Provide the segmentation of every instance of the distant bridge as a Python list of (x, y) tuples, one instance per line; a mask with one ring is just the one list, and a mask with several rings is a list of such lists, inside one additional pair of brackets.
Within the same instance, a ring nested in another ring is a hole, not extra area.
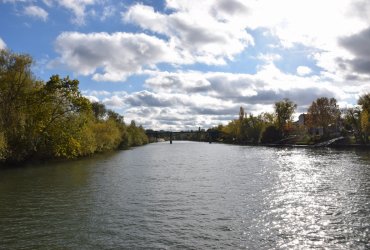
[(179, 140), (200, 141), (208, 141), (210, 142), (214, 140), (212, 140), (215, 136), (214, 132), (209, 130), (208, 131), (202, 130), (199, 127), (199, 130), (183, 131), (162, 131), (146, 130), (146, 135), (150, 138), (148, 139), (152, 142), (158, 141), (162, 139), (166, 141), (170, 141), (171, 144), (173, 140)]

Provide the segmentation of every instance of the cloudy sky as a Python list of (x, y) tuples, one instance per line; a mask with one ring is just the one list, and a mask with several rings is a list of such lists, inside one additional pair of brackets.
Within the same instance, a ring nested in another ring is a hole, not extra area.
[(36, 76), (44, 80), (55, 74), (79, 79), (81, 92), (91, 100), (102, 102), (112, 109), (124, 115), (127, 122), (133, 119), (146, 128), (175, 130), (203, 128), (226, 123), (237, 116), (241, 105), (249, 113), (256, 114), (267, 111), (273, 111), (273, 103), (287, 97), (298, 104), (298, 112), (304, 112), (313, 100), (323, 96), (336, 98), (342, 108), (354, 105), (359, 95), (370, 91), (370, 0), (156, 0), (127, 1), (109, 0), (0, 0), (0, 47), (31, 55), (35, 61), (33, 68)]

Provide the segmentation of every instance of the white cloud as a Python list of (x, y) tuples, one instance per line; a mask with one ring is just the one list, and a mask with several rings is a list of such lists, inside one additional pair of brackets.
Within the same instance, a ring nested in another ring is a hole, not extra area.
[(32, 5), (24, 8), (24, 14), (28, 15), (29, 16), (37, 18), (42, 20), (45, 21), (48, 19), (48, 12), (47, 12), (42, 8), (38, 6)]
[(242, 15), (248, 13), (240, 1), (228, 1), (228, 5), (223, 1), (216, 2), (210, 1), (167, 1), (167, 8), (172, 9), (170, 14), (156, 12), (153, 7), (137, 4), (129, 8), (127, 12), (123, 14), (124, 21), (136, 24), (142, 28), (167, 37), (171, 44), (183, 57), (194, 62), (199, 62), (207, 64), (225, 64), (227, 60), (232, 60), (234, 56), (242, 51), (248, 46), (253, 44), (253, 38), (246, 31), (246, 24), (240, 20)]
[(109, 96), (110, 94), (110, 92), (103, 90), (100, 91), (96, 90), (84, 90), (81, 92), (85, 95), (90, 96), (88, 95), (95, 96)]
[(152, 77), (146, 81), (146, 86), (150, 89), (158, 93), (170, 93), (175, 94), (184, 93), (193, 94), (197, 93), (209, 97), (216, 98), (221, 101), (228, 101), (238, 105), (252, 105), (261, 104), (270, 105), (279, 100), (288, 97), (300, 105), (305, 106), (309, 104), (315, 99), (324, 95), (338, 98), (342, 98), (346, 97), (345, 93), (334, 84), (324, 81), (317, 77), (301, 77), (283, 73), (272, 64), (263, 66), (256, 74), (240, 74), (220, 72), (210, 72), (206, 73), (202, 72), (163, 72), (153, 73)]
[(120, 110), (124, 109), (125, 121), (134, 120), (148, 128), (159, 129), (194, 129), (200, 126), (205, 127), (209, 127), (215, 124), (228, 121), (234, 116), (229, 114), (239, 109), (230, 102), (223, 102), (217, 98), (207, 97), (196, 93), (191, 95), (185, 94), (174, 94), (158, 93), (147, 91), (140, 91), (129, 94), (119, 95), (114, 95), (114, 93), (103, 101), (108, 107)]
[(51, 7), (52, 5), (52, 1), (54, 0), (42, 0), (42, 1), (46, 6)]
[(301, 66), (297, 67), (296, 71), (298, 75), (303, 76), (311, 74), (312, 72), (311, 68), (310, 68), (306, 66)]
[[(126, 58), (128, 49), (125, 43), (121, 44), (113, 41), (117, 39), (117, 32), (113, 35), (101, 34), (90, 34), (64, 33), (59, 36), (56, 42), (57, 51), (62, 55), (62, 61), (76, 72), (85, 75), (94, 74), (93, 79), (99, 81), (117, 81), (124, 80), (128, 75), (139, 72), (145, 66), (151, 66), (155, 64), (164, 62), (178, 64), (187, 64), (196, 62), (200, 62), (212, 64), (218, 64), (225, 63), (226, 58), (231, 59), (236, 54), (243, 50), (247, 43), (251, 43), (252, 39), (245, 31), (242, 26), (238, 28), (238, 35), (235, 31), (236, 26), (229, 23), (225, 26), (224, 22), (219, 22), (211, 16), (207, 17), (209, 23), (200, 24), (202, 20), (197, 20), (192, 23), (188, 21), (195, 19), (188, 13), (184, 13), (180, 12), (175, 15), (168, 16), (161, 14), (155, 13), (151, 7), (140, 5), (135, 5), (125, 14), (126, 20), (135, 18), (141, 21), (140, 25), (145, 28), (146, 23), (150, 29), (168, 36), (169, 40), (162, 40), (154, 36), (140, 35), (131, 35), (138, 38), (145, 36), (147, 40), (156, 41), (156, 45), (151, 47), (149, 51), (155, 54), (147, 57), (143, 56), (143, 53), (137, 50), (132, 51), (134, 59)], [(227, 13), (241, 12), (231, 7), (225, 7)], [(120, 56), (124, 62), (114, 59), (110, 63), (112, 54)], [(173, 23), (170, 28), (161, 23), (161, 19), (169, 19), (162, 22)], [(95, 72), (100, 68), (104, 71), (101, 73)], [(97, 55), (101, 53), (108, 50), (105, 55)], [(172, 30), (168, 33), (164, 30), (168, 28)], [(216, 27), (210, 30), (208, 25)], [(161, 55), (155, 52), (159, 48)], [(137, 42), (133, 39), (131, 46)], [(115, 46), (114, 52), (111, 45)], [(125, 54), (122, 53), (126, 50)]]
[(87, 95), (83, 96), (86, 98), (91, 102), (99, 102), (99, 98), (95, 97), (97, 96), (92, 96)]
[[(166, 0), (166, 12), (155, 11), (153, 7), (141, 4), (136, 4), (130, 7), (122, 15), (125, 22), (129, 22), (137, 25), (146, 31), (146, 35), (136, 33), (130, 35), (138, 37), (146, 36), (145, 40), (156, 41), (156, 45), (150, 47), (149, 51), (156, 55), (148, 58), (136, 48), (128, 54), (128, 59), (118, 59), (108, 46), (113, 45), (120, 56), (125, 56), (120, 50), (127, 49), (131, 46), (126, 43), (117, 44), (117, 35), (127, 33), (116, 33), (109, 35), (102, 33), (80, 34), (80, 38), (76, 39), (78, 33), (62, 33), (57, 40), (57, 47), (59, 52), (67, 65), (76, 72), (86, 75), (93, 74), (93, 79), (97, 81), (122, 81), (132, 74), (139, 73), (146, 67), (153, 67), (159, 63), (167, 63), (180, 65), (197, 63), (212, 64), (225, 64), (232, 60), (249, 46), (255, 44), (252, 36), (247, 32), (247, 28), (251, 29), (264, 28), (279, 39), (281, 44), (288, 47), (297, 44), (302, 44), (309, 48), (308, 55), (314, 58), (327, 76), (338, 77), (338, 70), (344, 70), (339, 67), (337, 59), (347, 60), (351, 59), (348, 51), (338, 44), (338, 38), (345, 34), (352, 34), (367, 25), (363, 19), (353, 18), (348, 10), (354, 4), (349, 0), (340, 1), (328, 0), (324, 2), (317, 0), (307, 1), (284, 0), (277, 2), (265, 0), (247, 2), (236, 0), (215, 0), (195, 1)], [(69, 0), (62, 0), (58, 4), (73, 11), (80, 22), (84, 21), (86, 7), (90, 5), (99, 4), (96, 0), (83, 0), (78, 2)], [(256, 58), (266, 63), (282, 59), (282, 55), (275, 52), (269, 54), (261, 55)], [(91, 62), (84, 60), (85, 56), (90, 56), (98, 47), (106, 49), (108, 53), (100, 55)], [(105, 19), (116, 10), (106, 5), (101, 18)], [(74, 46), (68, 39), (85, 41)], [(298, 68), (297, 74), (305, 74), (303, 68)], [(133, 58), (133, 64), (129, 70), (129, 64)], [(66, 41), (68, 46), (62, 44), (61, 40)], [(156, 51), (161, 51), (162, 55), (157, 55)], [(69, 61), (73, 57), (78, 60)], [(343, 72), (342, 77), (348, 74)], [(111, 55), (113, 60), (109, 62)], [(133, 37), (132, 42), (136, 42)]]
[[(255, 114), (272, 110), (274, 102), (287, 97), (299, 104), (299, 112), (304, 112), (314, 99), (321, 97), (334, 97), (343, 105), (354, 103), (359, 94), (370, 89), (369, 64), (357, 64), (361, 62), (369, 62), (368, 44), (370, 20), (362, 11), (370, 6), (366, 1), (336, 0), (321, 1), (285, 0), (278, 1), (264, 0), (255, 1), (223, 0), (166, 0), (165, 11), (159, 12), (149, 5), (135, 4), (127, 9), (122, 15), (123, 20), (140, 28), (133, 33), (91, 33), (65, 32), (58, 36), (55, 43), (57, 51), (60, 55), (59, 61), (70, 67), (75, 73), (92, 76), (95, 81), (124, 81), (132, 74), (147, 74), (148, 78), (145, 82), (146, 90), (130, 93), (85, 93), (92, 98), (98, 99), (110, 107), (124, 113), (126, 120), (134, 119), (148, 127), (158, 129), (162, 128), (193, 129), (199, 126), (209, 126), (228, 121), (238, 114), (238, 108), (243, 105), (247, 111)], [(190, 71), (182, 65), (201, 63), (211, 65), (227, 64), (234, 59), (244, 51), (247, 57), (259, 60), (256, 74)], [(284, 73), (273, 63), (277, 61), (284, 62), (286, 52), (296, 48), (304, 48), (304, 52), (290, 60), (292, 73)], [(73, 8), (65, 3), (73, 1), (61, 1), (72, 10), (84, 22), (87, 7), (97, 1), (86, 1), (78, 2), (79, 7)], [(254, 43), (265, 42), (267, 35), (272, 36), (275, 43), (260, 53), (257, 49), (267, 44), (258, 44), (253, 48)], [(156, 66), (161, 63), (171, 64), (177, 67), (177, 72), (161, 72)], [(255, 41), (251, 35), (263, 31), (264, 37), (256, 37)], [(304, 66), (317, 62), (312, 68)], [(256, 50), (249, 54), (246, 49)], [(112, 15), (107, 8), (107, 16)]]
[(112, 17), (116, 12), (116, 8), (112, 6), (105, 6), (103, 9), (102, 13), (99, 20), (104, 21), (110, 17)]
[(75, 24), (81, 25), (85, 24), (86, 11), (86, 7), (89, 6), (93, 5), (98, 1), (94, 0), (58, 0), (60, 1), (55, 1), (59, 4), (58, 5), (63, 7), (73, 12), (74, 17), (72, 20)]
[(84, 75), (89, 75), (93, 74), (93, 79), (99, 81), (123, 81), (129, 76), (136, 73), (140, 73), (142, 69), (156, 64), (166, 62), (175, 63), (179, 61), (179, 57), (167, 42), (154, 37), (143, 34), (135, 34), (118, 32), (113, 34), (103, 33), (94, 33), (86, 34), (75, 32), (65, 32), (58, 36), (55, 43), (57, 52), (61, 55), (60, 61), (70, 67), (74, 72)]
[(117, 96), (118, 95), (113, 95), (113, 96), (109, 98), (105, 98), (102, 102), (108, 106), (118, 108), (123, 108), (125, 105), (121, 97)]
[(35, 17), (40, 18), (45, 21), (48, 17), (48, 13), (45, 10), (38, 6), (34, 5), (34, 3), (41, 2), (48, 7), (51, 8), (61, 7), (71, 12), (73, 17), (71, 21), (75, 24), (80, 25), (84, 25), (86, 21), (86, 17), (88, 13), (87, 7), (95, 8), (98, 7), (97, 9), (103, 8), (103, 13), (101, 17), (103, 19), (108, 17), (108, 15), (112, 13), (112, 9), (108, 9), (106, 5), (107, 3), (106, 1), (96, 0), (37, 0), (2, 0), (0, 2), (16, 4), (20, 4), (22, 7), (25, 4), (32, 4), (24, 8), (24, 14)]
[(310, 55), (314, 57), (319, 67), (323, 69), (322, 73), (334, 78), (333, 80), (340, 78), (345, 79), (350, 72), (339, 65), (338, 60), (346, 61), (354, 59), (351, 54), (337, 42), (342, 37), (351, 36), (360, 32), (370, 26), (369, 10), (370, 6), (369, 1), (365, 0), (325, 0), (327, 1), (315, 0), (308, 1), (300, 0), (284, 0), (278, 1), (260, 0), (258, 1), (249, 1), (246, 3), (249, 10), (248, 27), (253, 29), (258, 28), (267, 28), (272, 35), (276, 37), (281, 45), (287, 48), (291, 48), (298, 44), (303, 45), (311, 49)]
[(104, 103), (124, 114), (126, 121), (133, 119), (148, 128), (159, 129), (172, 129), (176, 130), (189, 129), (194, 129), (200, 126), (206, 128), (220, 124), (224, 124), (237, 117), (240, 105), (244, 107), (248, 113), (258, 114), (273, 111), (273, 103), (287, 97), (298, 104), (298, 112), (306, 112), (309, 105), (319, 97), (335, 97), (343, 106), (349, 105), (359, 92), (363, 89), (364, 84), (354, 88), (351, 84), (338, 86), (337, 82), (329, 82), (317, 76), (299, 76), (283, 73), (273, 64), (266, 64), (255, 74), (243, 74), (219, 72), (186, 71), (168, 72), (145, 71), (150, 76), (146, 81), (147, 90), (130, 93), (113, 93), (105, 97)]
[(341, 35), (354, 33), (367, 25), (363, 22), (350, 16), (348, 12), (354, 1), (350, 0), (328, 0), (324, 1), (318, 0), (305, 1), (289, 0), (274, 1), (264, 0), (248, 2), (251, 13), (249, 26), (254, 28), (263, 27), (269, 28), (273, 34), (277, 35), (285, 45), (291, 45), (295, 43), (301, 43), (310, 46), (323, 49), (331, 49), (332, 46), (336, 46), (336, 39)]
[[(100, 3), (102, 4), (104, 3), (98, 0), (42, 0), (43, 4), (44, 4), (50, 8), (54, 7), (61, 7), (71, 12), (73, 16), (72, 20), (72, 23), (79, 25), (84, 25), (86, 20), (85, 21), (87, 14), (87, 7), (91, 7), (95, 6)], [(41, 11), (34, 8), (26, 11), (33, 13), (38, 13), (38, 15), (44, 17), (45, 13)], [(6, 0), (9, 2), (27, 2), (32, 3), (36, 1), (31, 0)], [(35, 7), (40, 8), (40, 7), (35, 6)]]
[[(370, 20), (366, 11), (370, 6), (366, 0), (331, 0), (323, 1), (319, 0), (305, 1), (290, 0), (272, 1), (268, 0), (248, 1), (205, 0), (200, 2), (196, 0), (183, 1), (179, 0), (166, 0), (167, 13), (156, 12), (153, 7), (140, 4), (132, 5), (123, 16), (124, 20), (138, 25), (143, 29), (165, 36), (178, 52), (182, 54), (182, 59), (208, 64), (225, 64), (254, 42), (252, 37), (247, 33), (246, 29), (267, 29), (269, 33), (276, 37), (281, 45), (286, 48), (292, 48), (297, 44), (301, 44), (309, 49), (307, 56), (312, 56), (327, 75), (338, 76), (338, 70), (342, 72), (340, 77), (346, 77), (347, 73), (338, 64), (338, 58), (345, 60), (353, 59), (348, 51), (337, 43), (340, 37), (353, 35), (370, 26)], [(272, 61), (280, 58), (260, 58), (259, 59)]]
[(265, 63), (269, 64), (274, 62), (277, 61), (281, 60), (283, 58), (278, 54), (259, 54), (257, 58)]
[[(166, 0), (166, 6), (168, 14), (157, 12), (150, 6), (139, 4), (134, 5), (123, 15), (125, 20), (132, 22), (147, 30), (166, 35), (177, 42), (175, 38), (181, 38), (184, 46), (193, 41), (196, 45), (209, 42), (208, 38), (219, 42), (228, 40), (230, 48), (231, 42), (250, 42), (245, 29), (269, 28), (270, 32), (278, 37), (283, 45), (291, 46), (295, 43), (300, 43), (312, 47), (331, 50), (332, 46), (338, 47), (335, 40), (343, 34), (353, 34), (369, 25), (365, 13), (370, 6), (365, 0), (328, 0), (324, 1), (318, 0), (305, 1), (301, 0), (284, 0), (278, 1), (264, 0), (254, 1), (228, 0), (205, 0), (201, 1), (193, 0), (184, 1), (180, 0)], [(361, 15), (365, 18), (357, 18)]]
[(4, 41), (0, 38), (0, 49), (6, 49), (6, 45)]

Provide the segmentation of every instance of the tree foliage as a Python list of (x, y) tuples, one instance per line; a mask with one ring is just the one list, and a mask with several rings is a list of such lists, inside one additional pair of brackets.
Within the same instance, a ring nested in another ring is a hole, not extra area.
[(314, 100), (311, 105), (308, 109), (309, 124), (312, 126), (317, 127), (322, 127), (325, 135), (327, 135), (329, 125), (335, 125), (339, 121), (340, 115), (341, 114), (337, 104), (337, 102), (335, 98), (320, 97), (322, 98), (318, 98), (315, 102)]
[(359, 105), (361, 105), (363, 111), (367, 111), (367, 113), (370, 113), (370, 93), (366, 93), (368, 94), (363, 94), (363, 95), (359, 97), (358, 104)]
[(274, 106), (275, 108), (275, 112), (277, 120), (277, 125), (281, 132), (284, 133), (285, 131), (286, 125), (292, 120), (292, 116), (294, 112), (297, 107), (297, 105), (288, 99), (286, 97), (284, 100), (276, 102)]
[(359, 97), (358, 104), (361, 105), (362, 111), (361, 109), (360, 116), (360, 121), (361, 133), (363, 137), (364, 142), (366, 143), (369, 141), (370, 129), (370, 92)]
[[(230, 143), (247, 144), (271, 143), (278, 144), (290, 143), (307, 144), (315, 143), (316, 139), (321, 141), (322, 137), (317, 137), (316, 132), (310, 132), (312, 128), (319, 127), (324, 128), (325, 136), (329, 136), (329, 131), (334, 131), (331, 136), (338, 136), (340, 132), (345, 135), (347, 129), (351, 135), (355, 136), (358, 142), (367, 143), (370, 132), (370, 117), (366, 107), (370, 99), (368, 94), (360, 97), (358, 102), (362, 108), (358, 107), (350, 109), (348, 108), (342, 119), (341, 113), (334, 98), (330, 99), (326, 97), (319, 98), (311, 104), (308, 110), (308, 114), (303, 116), (306, 120), (301, 123), (292, 121), (292, 117), (297, 105), (288, 99), (284, 99), (275, 103), (275, 113), (262, 113), (256, 116), (251, 114), (246, 114), (243, 108), (240, 108), (238, 118), (231, 121), (226, 125), (220, 125), (208, 130), (212, 135), (212, 141), (222, 141)], [(327, 128), (334, 128), (330, 130)]]
[(275, 121), (275, 115), (271, 113), (263, 113), (257, 116), (250, 114), (246, 114), (242, 106), (239, 111), (239, 115), (238, 119), (233, 120), (226, 125), (227, 126), (220, 125), (216, 127), (209, 130), (212, 134), (212, 140), (219, 140), (231, 143), (248, 144), (257, 144), (261, 142), (261, 139), (266, 127), (274, 123)]
[(21, 55), (1, 50), (0, 55), (0, 160), (5, 161), (17, 162), (32, 158), (72, 158), (110, 150), (118, 148), (124, 144), (128, 147), (147, 143), (147, 139), (143, 129), (127, 127), (124, 122), (123, 117), (111, 110), (107, 110), (102, 103), (92, 103), (81, 95), (78, 87), (79, 82), (68, 77), (62, 78), (54, 74), (46, 83), (35, 78), (31, 72), (32, 58), (26, 55)]

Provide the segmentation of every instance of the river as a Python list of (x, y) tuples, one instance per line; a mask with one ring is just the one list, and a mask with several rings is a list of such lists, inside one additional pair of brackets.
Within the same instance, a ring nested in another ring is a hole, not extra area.
[(156, 143), (130, 150), (111, 153), (73, 161), (33, 164), (20, 168), (0, 169), (0, 249), (305, 249), (309, 248), (350, 249), (370, 249), (370, 152), (365, 150), (348, 150), (293, 148), (271, 148), (175, 141), (172, 145), (168, 143)]

